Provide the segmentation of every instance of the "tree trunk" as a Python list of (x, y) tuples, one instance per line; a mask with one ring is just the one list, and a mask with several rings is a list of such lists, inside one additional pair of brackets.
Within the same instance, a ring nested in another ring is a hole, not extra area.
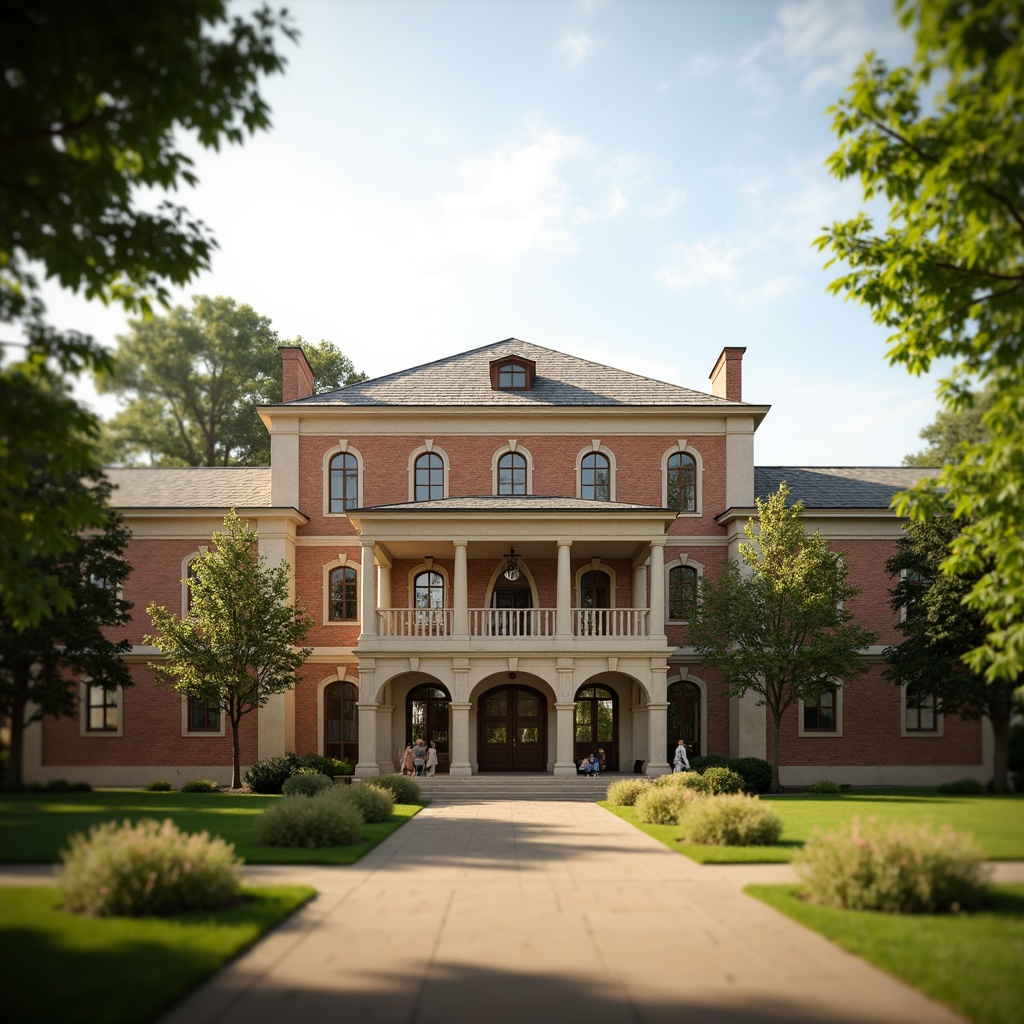
[(997, 792), (1005, 792), (1008, 788), (1009, 729), (1010, 725), (1010, 712), (1008, 708), (1005, 715), (993, 712), (990, 717), (993, 733), (994, 744), (993, 755), (993, 783)]
[(237, 717), (231, 716), (231, 725), (233, 752), (232, 777), (231, 789), (237, 789), (241, 787), (240, 764), (240, 757), (238, 727), (239, 723)]
[(23, 783), (24, 717), (25, 701), (19, 698), (15, 698), (12, 709), (10, 728), (9, 758), (6, 785), (11, 788), (19, 788)]
[(774, 793), (779, 793), (781, 789), (779, 773), (779, 744), (781, 720), (781, 714), (773, 712), (773, 738), (772, 761), (772, 778), (769, 792)]

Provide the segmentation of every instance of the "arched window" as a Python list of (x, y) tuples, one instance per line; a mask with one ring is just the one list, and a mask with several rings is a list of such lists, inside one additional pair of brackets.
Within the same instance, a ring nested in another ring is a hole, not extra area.
[(498, 463), (498, 481), (497, 494), (502, 495), (527, 495), (527, 461), (523, 455), (513, 452), (509, 452), (501, 456)]
[(414, 500), (418, 502), (443, 499), (444, 495), (444, 466), (442, 458), (437, 453), (427, 452), (416, 457), (414, 468)]
[(439, 609), (444, 607), (444, 580), (440, 573), (431, 570), (422, 572), (416, 575), (414, 582), (414, 600), (416, 609)]
[(684, 512), (694, 512), (696, 508), (696, 463), (692, 456), (683, 452), (676, 452), (669, 457), (667, 463), (667, 497), (668, 507)]
[(355, 568), (346, 566), (337, 568), (331, 571), (329, 583), (329, 621), (355, 621), (358, 617), (358, 598), (357, 575)]
[(603, 501), (611, 501), (610, 483), (611, 479), (610, 464), (608, 457), (600, 452), (591, 452), (583, 457), (581, 464), (581, 498)]
[(671, 763), (679, 738), (684, 739), (689, 759), (703, 755), (701, 731), (701, 690), (694, 682), (676, 682), (669, 685), (667, 689), (668, 706), (666, 739), (667, 745), (667, 760)]
[(618, 756), (616, 742), (618, 728), (616, 694), (605, 686), (586, 686), (577, 692), (575, 700), (574, 723), (574, 759), (577, 764), (592, 753), (597, 753), (602, 761), (602, 770), (618, 770)]
[(672, 567), (669, 572), (669, 620), (690, 620), (697, 604), (698, 592), (698, 574), (696, 568), (686, 565)]
[(358, 694), (357, 688), (353, 683), (339, 681), (328, 684), (324, 690), (324, 756), (336, 758), (346, 758), (354, 763), (358, 761), (358, 710), (357, 706)]
[(352, 453), (345, 452), (335, 455), (329, 462), (329, 512), (340, 513), (358, 506), (358, 461)]
[(523, 365), (516, 363), (507, 363), (498, 368), (498, 388), (504, 390), (525, 390), (527, 386), (527, 370)]
[(598, 609), (611, 607), (611, 582), (609, 576), (605, 571), (591, 569), (581, 575), (580, 580), (580, 595), (582, 608)]

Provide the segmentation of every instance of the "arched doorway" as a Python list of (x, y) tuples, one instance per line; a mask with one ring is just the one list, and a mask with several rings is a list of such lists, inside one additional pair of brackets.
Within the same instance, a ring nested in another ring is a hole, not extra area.
[(680, 737), (685, 740), (689, 759), (704, 754), (701, 732), (701, 692), (699, 687), (691, 682), (676, 682), (669, 685), (667, 690), (668, 704), (666, 739), (669, 763), (671, 763)]
[(581, 607), (579, 628), (581, 635), (604, 635), (608, 633), (608, 610), (611, 606), (612, 583), (609, 574), (601, 569), (589, 569), (580, 576), (580, 603)]
[(497, 578), (491, 593), (490, 635), (517, 636), (525, 636), (531, 633), (532, 620), (528, 610), (533, 607), (532, 591), (529, 581), (522, 572), (515, 581), (510, 581), (502, 575)]
[(435, 743), (438, 753), (437, 772), (448, 772), (450, 765), (450, 715), (449, 710), (450, 696), (445, 688), (437, 683), (424, 683), (409, 691), (406, 704), (406, 742), (413, 742), (421, 736), (428, 745), (431, 740)]
[(337, 681), (327, 685), (324, 690), (324, 739), (323, 748), (325, 756), (358, 762), (358, 689), (353, 683)]
[(618, 723), (618, 708), (615, 692), (603, 686), (585, 686), (578, 691), (575, 700), (574, 723), (574, 756), (577, 766), (584, 757), (600, 750), (604, 751), (605, 770), (618, 771), (617, 741)]
[(531, 772), (544, 772), (547, 767), (546, 700), (540, 692), (530, 687), (511, 684), (487, 691), (480, 699), (478, 716), (479, 730), (478, 759), (480, 771)]

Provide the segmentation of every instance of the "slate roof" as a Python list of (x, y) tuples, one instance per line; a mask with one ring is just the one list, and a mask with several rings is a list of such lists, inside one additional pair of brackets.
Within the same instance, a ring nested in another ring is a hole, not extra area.
[(621, 511), (666, 511), (656, 506), (556, 496), (515, 495), (511, 496), (476, 496), (454, 497), (429, 501), (411, 502), (372, 506), (349, 510), (351, 514), (357, 516), (361, 513), (394, 511), (407, 512), (435, 511), (444, 512), (458, 512), (497, 511), (504, 512), (589, 511), (598, 512)]
[[(287, 404), (292, 405), (405, 406), (729, 406), (742, 405), (715, 396), (624, 371), (513, 338)], [(536, 376), (532, 389), (524, 391), (496, 391), (491, 389), (489, 363), (505, 353), (519, 355), (536, 361)]]
[(271, 471), (269, 467), (148, 467), (144, 468), (108, 468), (105, 473), (115, 487), (110, 503), (119, 508), (188, 508), (271, 507)]
[(763, 499), (776, 491), (781, 481), (785, 480), (791, 491), (792, 500), (802, 500), (808, 509), (847, 508), (868, 509), (872, 508), (887, 509), (896, 493), (914, 486), (921, 478), (938, 476), (940, 469), (913, 467), (802, 467), (770, 466), (755, 468), (755, 494)]

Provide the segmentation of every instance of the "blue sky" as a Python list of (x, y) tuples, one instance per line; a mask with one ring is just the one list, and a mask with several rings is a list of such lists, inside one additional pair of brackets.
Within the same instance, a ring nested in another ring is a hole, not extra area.
[[(546, 2), (300, 0), (289, 4), (303, 37), (297, 47), (284, 44), (289, 70), (264, 85), (275, 128), (242, 146), (196, 157), (200, 185), (180, 198), (214, 229), (221, 246), (211, 270), (175, 301), (197, 294), (226, 294), (270, 317), (282, 338), (332, 339), (372, 376), (513, 336), (702, 390), (722, 345), (745, 345), (744, 398), (774, 405), (755, 440), (758, 464), (894, 464), (921, 445), (916, 434), (934, 416), (933, 381), (913, 378), (884, 361), (885, 335), (864, 309), (828, 295), (824, 258), (811, 247), (822, 226), (859, 209), (859, 187), (830, 179), (823, 162), (835, 145), (825, 109), (839, 97), (866, 49), (897, 63), (911, 54), (886, 0), (735, 0)], [(111, 341), (126, 328), (123, 314), (50, 293), (53, 319)]]

